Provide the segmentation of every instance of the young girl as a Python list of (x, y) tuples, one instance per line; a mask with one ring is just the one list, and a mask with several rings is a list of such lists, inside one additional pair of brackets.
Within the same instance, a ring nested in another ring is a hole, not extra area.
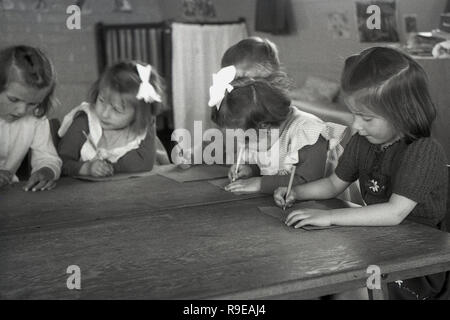
[[(229, 171), (229, 177), (232, 182), (225, 190), (237, 193), (253, 193), (257, 192), (272, 193), (277, 187), (288, 183), (290, 170), (296, 165), (295, 182), (299, 184), (321, 178), (338, 150), (345, 127), (324, 122), (312, 115), (301, 111), (291, 105), (289, 94), (291, 82), (281, 68), (277, 47), (269, 40), (256, 37), (252, 37), (239, 42), (226, 51), (221, 61), (222, 69), (214, 76), (215, 82), (211, 88), (209, 105), (212, 109), (211, 118), (219, 127), (244, 130), (255, 129), (259, 135), (253, 145), (246, 144), (243, 161), (250, 164), (240, 164), (236, 173), (236, 165), (232, 165)], [(258, 143), (268, 142), (267, 148), (260, 150)], [(273, 135), (274, 129), (278, 130), (279, 135)], [(268, 159), (277, 160), (269, 163)]]
[[(222, 68), (232, 65), (235, 66), (236, 72), (235, 77), (266, 77), (280, 70), (280, 62), (277, 46), (268, 39), (257, 37), (251, 37), (242, 40), (232, 46), (226, 50), (222, 58), (221, 63)], [(183, 150), (181, 157), (177, 146), (173, 149), (172, 156), (172, 160), (179, 165), (180, 168), (188, 168), (193, 161), (193, 154), (206, 147), (209, 143), (204, 143), (201, 145), (196, 145), (191, 149)], [(287, 79), (284, 79), (282, 89), (287, 89), (286, 86), (289, 85)]]
[[(224, 128), (248, 130), (252, 129), (256, 130), (257, 139), (244, 147), (246, 156), (241, 160), (250, 164), (240, 164), (236, 173), (236, 164), (231, 167), (229, 176), (232, 181), (225, 189), (235, 193), (252, 193), (256, 192), (271, 193), (278, 187), (282, 185), (287, 185), (289, 178), (289, 172), (296, 163), (295, 182), (298, 184), (323, 178), (326, 167), (328, 150), (335, 150), (346, 127), (329, 125), (312, 115), (301, 111), (291, 105), (291, 101), (283, 85), (286, 80), (286, 75), (281, 72), (272, 72), (270, 76), (260, 77), (245, 77), (235, 78), (237, 71), (233, 65), (222, 69), (217, 75), (215, 84), (211, 87), (211, 97), (209, 105), (213, 107), (212, 114), (212, 120), (220, 127)], [(217, 79), (228, 79), (225, 84)], [(274, 129), (278, 130), (279, 134), (271, 134)]]
[[(277, 206), (291, 205), (294, 200), (323, 199), (336, 197), (340, 193), (352, 182), (359, 179), (362, 195), (368, 206), (359, 208), (328, 210), (295, 210), (287, 217), (286, 224), (297, 228), (306, 225), (327, 226), (331, 225), (360, 226), (385, 226), (398, 225), (406, 218), (441, 230), (445, 229), (444, 220), (446, 210), (447, 186), (446, 158), (443, 149), (430, 135), (431, 126), (435, 116), (435, 110), (427, 86), (426, 76), (422, 68), (408, 56), (394, 49), (377, 47), (368, 49), (357, 55), (349, 57), (346, 61), (341, 80), (347, 103), (354, 116), (353, 128), (356, 132), (345, 149), (334, 174), (321, 180), (295, 187), (285, 201), (286, 187), (275, 190), (274, 197)], [(389, 285), (389, 296), (394, 299), (419, 299), (442, 298), (445, 291), (446, 274), (440, 274), (407, 280), (399, 285), (395, 283)]]
[(24, 187), (25, 191), (49, 190), (55, 187), (55, 182), (60, 176), (61, 161), (56, 152), (50, 132), (50, 127), (46, 116), (53, 105), (53, 93), (55, 86), (55, 74), (53, 66), (49, 59), (39, 49), (27, 46), (15, 46), (0, 50), (0, 187), (18, 180), (15, 174), (27, 153), (31, 148), (31, 162), (32, 170), (30, 178)]
[(151, 66), (135, 62), (120, 62), (108, 68), (94, 85), (91, 91), (89, 102), (84, 102), (66, 115), (58, 133), (62, 138), (58, 147), (58, 151), (63, 161), (62, 171), (64, 175), (74, 176), (78, 175), (100, 177), (109, 176), (115, 173), (150, 171), (153, 167), (155, 159), (155, 139), (156, 135), (155, 116), (161, 111), (164, 99), (162, 86), (160, 78)]

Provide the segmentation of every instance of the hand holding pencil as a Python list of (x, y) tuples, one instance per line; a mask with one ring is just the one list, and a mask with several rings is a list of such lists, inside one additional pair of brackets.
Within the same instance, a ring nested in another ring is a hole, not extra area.
[(295, 200), (295, 193), (292, 189), (293, 185), (293, 180), (295, 176), (296, 167), (294, 165), (291, 171), (289, 182), (287, 186), (288, 187), (283, 186), (276, 189), (274, 193), (274, 200), (277, 206), (281, 207), (284, 210), (289, 207), (290, 207), (294, 204)]
[(287, 189), (285, 196), (285, 201), (283, 206), (283, 210), (286, 210), (287, 201), (288, 197), (291, 192), (293, 181), (293, 179), (295, 175), (295, 167), (294, 165), (291, 169), (291, 172), (289, 181)]
[(239, 166), (241, 161), (242, 155), (244, 148), (245, 147), (241, 147), (239, 151), (238, 157), (237, 159), (237, 163), (235, 169), (234, 175), (232, 179), (232, 183), (233, 182), (235, 181), (239, 171)]
[(232, 165), (228, 173), (228, 177), (231, 182), (234, 182), (239, 179), (244, 178), (248, 178), (252, 176), (253, 174), (252, 168), (249, 165), (243, 164), (242, 165), (243, 159), (242, 160), (244, 149), (245, 148), (241, 147), (238, 156), (236, 164)]

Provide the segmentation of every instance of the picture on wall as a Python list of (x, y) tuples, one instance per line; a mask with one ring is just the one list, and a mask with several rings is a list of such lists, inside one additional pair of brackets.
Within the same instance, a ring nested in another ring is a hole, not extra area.
[(5, 10), (5, 11), (9, 10), (13, 10), (15, 7), (15, 5), (13, 1), (11, 0), (0, 0), (0, 10)]
[(415, 14), (407, 14), (409, 15), (404, 15), (405, 31), (407, 33), (416, 33), (418, 32), (417, 21), (417, 15)]
[[(356, 2), (356, 7), (357, 21), (360, 40), (362, 42), (399, 42), (399, 38), (397, 28), (397, 18), (396, 0), (361, 0)], [(378, 22), (379, 28), (373, 28), (370, 24), (370, 22)], [(367, 11), (368, 7), (374, 5), (378, 11)]]
[(115, 7), (114, 11), (119, 12), (127, 12), (129, 13), (133, 11), (132, 6), (129, 0), (115, 0)]
[(328, 30), (331, 34), (333, 39), (349, 39), (350, 37), (350, 28), (349, 21), (347, 13), (341, 12), (330, 12), (328, 15)]
[(183, 0), (182, 4), (183, 16), (187, 18), (216, 18), (216, 13), (215, 8), (212, 0)]

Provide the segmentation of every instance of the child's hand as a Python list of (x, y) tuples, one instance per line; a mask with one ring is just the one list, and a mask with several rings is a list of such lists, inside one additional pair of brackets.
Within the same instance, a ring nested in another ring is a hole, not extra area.
[(56, 185), (54, 171), (47, 167), (45, 167), (38, 170), (31, 175), (27, 183), (24, 187), (24, 191), (40, 191), (49, 190), (53, 189)]
[(236, 164), (233, 164), (230, 168), (228, 173), (228, 177), (231, 182), (233, 182), (239, 179), (244, 178), (249, 178), (251, 177), (253, 172), (251, 167), (248, 165), (243, 164), (239, 165), (238, 171), (236, 175)]
[(11, 172), (7, 170), (0, 170), (0, 187), (11, 183), (13, 176)]
[(113, 175), (114, 171), (114, 170), (111, 164), (104, 160), (103, 160), (96, 159), (89, 162), (89, 175), (96, 177), (100, 177), (109, 176)]
[(255, 193), (260, 192), (261, 188), (261, 177), (252, 177), (254, 178), (242, 179), (241, 179), (231, 183), (225, 187), (225, 190), (234, 193), (242, 194)]
[(326, 227), (331, 226), (331, 213), (329, 210), (309, 209), (303, 209), (299, 210), (296, 210), (290, 213), (287, 217), (285, 222), (288, 227), (294, 225), (294, 228), (298, 228), (302, 227), (306, 225), (311, 225), (315, 226)]
[(291, 207), (294, 203), (296, 199), (295, 198), (295, 193), (292, 189), (287, 198), (284, 197), (286, 197), (287, 187), (280, 187), (275, 190), (273, 197), (276, 204), (276, 205), (282, 208), (287, 207), (287, 208)]

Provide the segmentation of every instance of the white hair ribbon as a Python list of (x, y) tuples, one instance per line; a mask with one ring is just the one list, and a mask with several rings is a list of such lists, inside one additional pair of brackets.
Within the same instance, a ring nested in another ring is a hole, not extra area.
[(210, 98), (208, 104), (210, 108), (216, 106), (217, 110), (221, 109), (220, 108), (220, 104), (225, 96), (225, 91), (231, 92), (233, 90), (233, 86), (230, 83), (235, 79), (236, 73), (236, 68), (233, 66), (223, 67), (218, 73), (212, 75), (213, 79), (213, 83), (209, 90), (210, 94)]
[(150, 77), (152, 68), (150, 64), (145, 66), (138, 64), (136, 66), (141, 82), (138, 93), (137, 92), (136, 98), (139, 100), (144, 100), (145, 102), (150, 103), (154, 101), (158, 102), (162, 102), (161, 97), (156, 91), (154, 87), (150, 84)]

